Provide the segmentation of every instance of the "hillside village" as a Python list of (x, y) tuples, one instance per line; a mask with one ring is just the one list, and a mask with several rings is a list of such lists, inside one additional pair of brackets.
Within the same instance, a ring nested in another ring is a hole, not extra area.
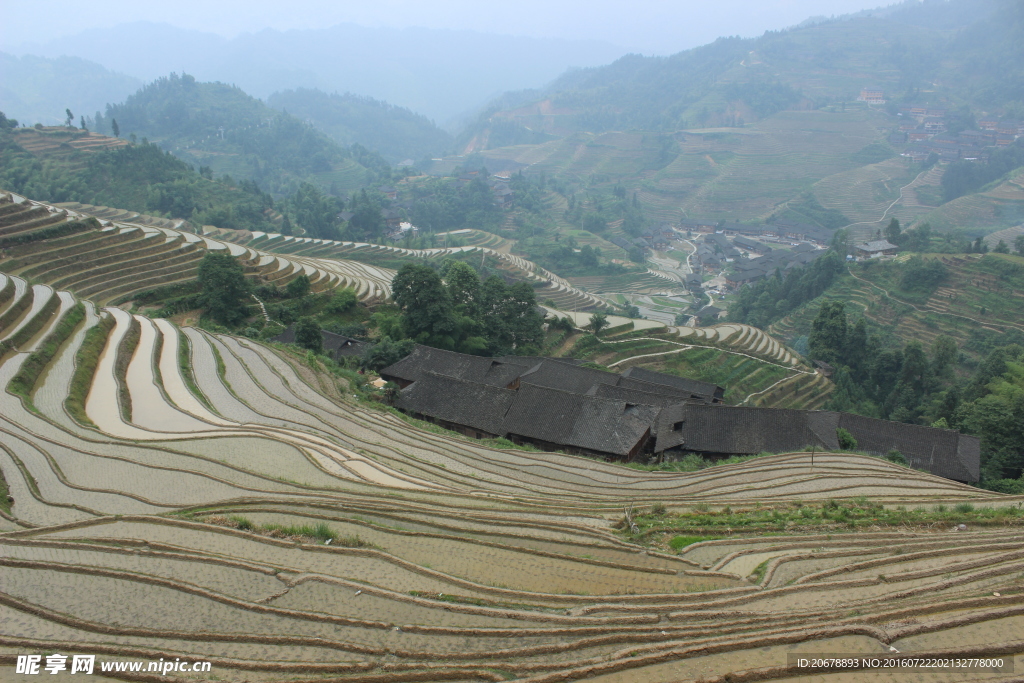
[[(636, 53), (497, 96), (449, 122), (363, 94), (306, 87), (342, 62), (341, 51), (388, 33), (359, 26), (257, 32), (213, 45), (181, 41), (179, 52), (208, 60), (218, 79), (166, 72), (90, 116), (72, 99), (44, 123), (25, 119), (25, 107), (53, 106), (34, 87), (72, 81), (97, 90), (132, 79), (71, 53), (96, 42), (113, 56), (160, 32), (140, 21), (116, 45), (84, 32), (57, 57), (0, 55), (12, 75), (0, 98), (0, 314), (0, 681), (93, 673), (103, 680), (265, 683), (467, 681), (658, 683), (725, 681), (1011, 680), (1024, 664), (1024, 114), (1023, 12), (1010, 0), (909, 1), (652, 57)], [(557, 59), (559, 42), (412, 28), (361, 71), (429, 80), (422, 68), (394, 66), (426, 38), (448, 41), (423, 59), (530, 66), (522, 46)], [(256, 70), (265, 84), (288, 79), (288, 89), (255, 94), (236, 84)], [(481, 39), (508, 56), (469, 52)]]

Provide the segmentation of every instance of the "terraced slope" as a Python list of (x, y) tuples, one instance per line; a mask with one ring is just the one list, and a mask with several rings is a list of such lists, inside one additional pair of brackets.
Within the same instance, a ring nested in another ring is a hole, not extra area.
[[(1024, 651), (1012, 638), (1024, 617), (1019, 581), (1024, 535), (1019, 529), (948, 533), (906, 532), (728, 538), (691, 544), (678, 555), (646, 549), (611, 529), (626, 505), (766, 507), (862, 495), (891, 506), (959, 502), (1006, 506), (1015, 500), (859, 455), (802, 453), (773, 456), (688, 474), (646, 472), (561, 454), (496, 449), (414, 426), (398, 416), (351, 399), (335, 380), (282, 351), (241, 339), (134, 316), (141, 332), (130, 358), (118, 357), (133, 317), (118, 309), (84, 305), (77, 325), (59, 324), (75, 307), (68, 293), (22, 286), (18, 296), (60, 301), (56, 309), (33, 303), (19, 323), (35, 340), (3, 358), (0, 375), (0, 469), (15, 502), (0, 518), (1, 667), (28, 649), (95, 653), (101, 661), (177, 657), (212, 661), (210, 680), (482, 680), (665, 680), (765, 666), (764, 679), (789, 677), (783, 654), (799, 641), (804, 651), (933, 652), (953, 649), (976, 656)], [(128, 418), (116, 406), (125, 393), (133, 406)], [(19, 278), (4, 276), (0, 292), (13, 291)], [(83, 392), (85, 423), (72, 406)]]
[[(902, 344), (916, 340), (929, 347), (939, 335), (950, 335), (967, 355), (977, 357), (980, 351), (972, 341), (979, 332), (992, 336), (1014, 329), (1024, 330), (1018, 313), (1024, 296), (1018, 285), (1007, 281), (976, 255), (939, 256), (948, 271), (948, 279), (924, 303), (914, 304), (901, 300), (893, 284), (878, 284), (874, 275), (854, 272), (840, 276), (821, 298), (810, 301), (770, 326), (768, 331), (773, 335), (788, 341), (809, 333), (812, 321), (819, 311), (822, 297), (848, 302), (847, 312), (854, 316), (863, 314), (868, 320), (894, 336)], [(1019, 263), (1019, 257), (992, 255), (989, 259), (1001, 258), (1012, 264)]]
[(672, 136), (634, 131), (597, 134), (581, 133), (535, 145), (520, 145), (482, 151), (485, 157), (511, 159), (530, 166), (533, 171), (566, 178), (605, 178), (607, 183), (623, 182), (629, 194), (635, 191), (647, 215), (654, 221), (678, 221), (681, 211), (687, 216), (731, 220), (762, 219), (818, 181), (862, 166), (851, 156), (882, 137), (891, 125), (880, 112), (852, 109), (848, 112), (786, 111), (740, 128), (697, 129), (678, 132)]
[(48, 229), (65, 221), (98, 218), (102, 227), (85, 229), (51, 239), (26, 241), (6, 249), (0, 259), (0, 267), (6, 272), (69, 290), (100, 305), (129, 301), (134, 294), (158, 287), (177, 284), (196, 279), (199, 263), (207, 250), (225, 250), (240, 258), (249, 274), (257, 275), (265, 282), (281, 285), (302, 274), (308, 275), (314, 290), (353, 287), (361, 300), (385, 299), (389, 296), (393, 270), (344, 259), (321, 259), (304, 256), (287, 257), (188, 232), (183, 224), (104, 207), (70, 204), (61, 209), (12, 195), (14, 200), (0, 206), (0, 239), (7, 235), (17, 236)]
[[(496, 259), (497, 263), (512, 276), (527, 281), (534, 287), (538, 301), (554, 301), (559, 308), (590, 310), (609, 308), (608, 303), (601, 297), (573, 286), (569, 281), (525, 259), (502, 250), (508, 246), (496, 242), (493, 247), (483, 245), (486, 240), (479, 237), (486, 234), (475, 230), (474, 240), (481, 243), (467, 246), (414, 249), (357, 242), (347, 242), (287, 236), (272, 233), (219, 231), (215, 235), (222, 239), (230, 239), (235, 244), (266, 253), (287, 255), (290, 260), (313, 267), (338, 270), (334, 262), (362, 265), (366, 268), (373, 268), (371, 264), (385, 262), (390, 264), (413, 259), (441, 259), (447, 256), (463, 254), (475, 254)], [(377, 266), (378, 270), (394, 274), (393, 270)]]

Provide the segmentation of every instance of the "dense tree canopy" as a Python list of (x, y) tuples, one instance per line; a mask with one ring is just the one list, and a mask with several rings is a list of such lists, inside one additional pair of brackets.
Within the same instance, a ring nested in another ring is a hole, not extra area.
[(736, 296), (736, 300), (729, 310), (730, 320), (747, 323), (764, 328), (804, 303), (822, 294), (845, 268), (842, 257), (834, 249), (802, 268), (793, 268), (785, 277), (778, 270), (774, 275), (754, 284), (740, 288)]
[(993, 349), (971, 378), (965, 382), (953, 373), (952, 368), (959, 354), (956, 342), (948, 336), (939, 335), (928, 350), (918, 341), (910, 341), (902, 348), (886, 347), (877, 336), (867, 334), (864, 317), (850, 325), (841, 302), (825, 301), (814, 321), (809, 343), (811, 359), (828, 361), (836, 367), (834, 391), (828, 407), (892, 420), (959, 429), (982, 438), (982, 485), (999, 490), (1024, 493), (1024, 376), (1024, 347), (1014, 344)]
[(1009, 172), (1024, 165), (1024, 145), (1019, 141), (1013, 145), (993, 151), (987, 162), (960, 160), (952, 162), (945, 171), (940, 182), (944, 200), (949, 201), (978, 190), (984, 185), (997, 179)]
[(482, 282), (474, 269), (462, 261), (447, 260), (438, 271), (425, 264), (405, 264), (392, 282), (393, 298), (403, 312), (397, 324), (387, 316), (375, 317), (374, 323), (381, 335), (387, 334), (391, 338), (401, 336), (426, 345), (468, 353), (487, 355), (534, 352), (542, 339), (542, 320), (536, 309), (534, 291), (525, 283), (509, 285), (495, 275)]
[(198, 281), (202, 294), (202, 300), (209, 314), (217, 321), (225, 325), (236, 325), (246, 314), (246, 300), (250, 292), (249, 282), (245, 279), (243, 267), (238, 260), (224, 251), (208, 251), (199, 265)]

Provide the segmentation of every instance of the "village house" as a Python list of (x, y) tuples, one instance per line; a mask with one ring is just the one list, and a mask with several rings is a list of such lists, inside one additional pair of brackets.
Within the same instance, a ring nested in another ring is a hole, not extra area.
[(680, 222), (679, 227), (681, 230), (706, 234), (715, 232), (717, 228), (717, 223), (712, 221), (702, 220), (684, 220)]
[(763, 279), (766, 275), (765, 271), (757, 268), (735, 272), (726, 274), (726, 283), (730, 288), (735, 289), (747, 284)]
[(885, 104), (884, 93), (882, 88), (874, 86), (868, 86), (861, 89), (858, 101), (866, 102), (869, 104)]
[[(369, 344), (366, 342), (345, 336), (322, 330), (321, 334), (324, 353), (336, 361), (346, 356), (361, 356)], [(280, 334), (270, 339), (275, 342), (291, 344), (295, 344), (295, 325), (290, 325)]]
[(855, 245), (854, 250), (855, 256), (859, 258), (877, 258), (882, 256), (895, 255), (900, 247), (896, 246), (883, 239), (872, 241), (863, 244)]
[(753, 225), (735, 222), (731, 223), (726, 223), (719, 229), (727, 235), (760, 236), (764, 235), (769, 232), (776, 232), (769, 227), (763, 224), (757, 225)]
[(758, 242), (742, 236), (737, 236), (733, 238), (733, 244), (737, 247), (749, 251), (753, 251), (760, 254), (766, 254), (772, 251), (771, 247), (761, 242)]
[(910, 466), (950, 479), (966, 483), (978, 482), (980, 473), (980, 439), (954, 431), (870, 418), (840, 412), (679, 404), (661, 409), (657, 423), (655, 452), (660, 453), (669, 450), (698, 453), (710, 457), (749, 454), (799, 451), (810, 447), (832, 452), (840, 450), (837, 434), (839, 428), (849, 431), (857, 442), (859, 450), (882, 456), (895, 449), (906, 458)]
[(476, 438), (504, 437), (519, 443), (530, 443), (543, 449), (630, 461), (645, 453), (698, 453), (708, 457), (794, 451), (810, 447), (839, 451), (837, 428), (847, 429), (854, 437), (860, 450), (882, 455), (896, 448), (913, 466), (956, 481), (971, 482), (979, 480), (980, 440), (953, 431), (899, 423), (836, 412), (724, 406), (724, 387), (633, 366), (620, 374), (582, 366), (578, 360), (512, 356), (489, 359), (419, 346), (409, 356), (381, 371), (381, 378), (403, 386), (394, 405), (404, 412)]
[(580, 454), (632, 459), (649, 446), (660, 406), (682, 402), (720, 402), (725, 389), (712, 384), (632, 367), (620, 375), (582, 366), (576, 360), (527, 357), (487, 358), (417, 346), (411, 355), (381, 371), (381, 377), (402, 387), (395, 406), (406, 412), (476, 438), (506, 437), (518, 443), (530, 443), (549, 450), (558, 449)]

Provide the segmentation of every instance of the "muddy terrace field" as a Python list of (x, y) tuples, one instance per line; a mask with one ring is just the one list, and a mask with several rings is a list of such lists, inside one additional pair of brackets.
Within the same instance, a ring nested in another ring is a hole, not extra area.
[[(689, 473), (645, 472), (563, 454), (498, 449), (414, 424), (359, 397), (336, 377), (288, 351), (97, 306), (47, 286), (0, 274), (0, 386), (0, 466), (6, 486), (0, 526), (0, 680), (12, 680), (16, 654), (57, 652), (96, 654), (99, 660), (205, 659), (213, 673), (165, 678), (104, 673), (127, 680), (292, 681), (546, 681), (813, 680), (786, 665), (788, 653), (904, 654), (1011, 658), (1024, 652), (1024, 531), (1019, 501), (872, 458), (842, 454), (786, 453)], [(1016, 674), (988, 671), (886, 674), (882, 680), (998, 680), (1020, 675), (1024, 662), (1018, 655)], [(813, 681), (868, 680), (864, 672), (816, 672)], [(631, 505), (636, 534), (622, 519)]]

